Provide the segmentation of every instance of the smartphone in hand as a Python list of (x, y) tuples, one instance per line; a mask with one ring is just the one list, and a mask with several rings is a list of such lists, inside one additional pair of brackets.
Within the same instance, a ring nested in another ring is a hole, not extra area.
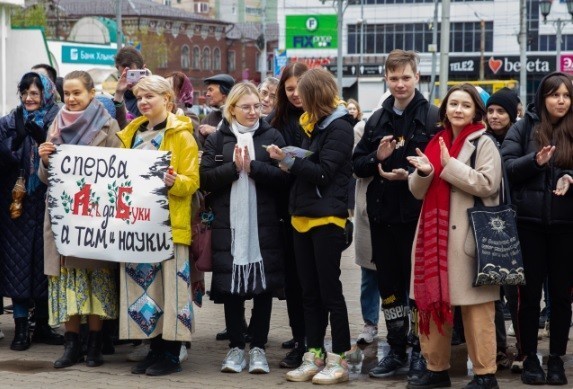
[(142, 77), (147, 76), (148, 73), (146, 69), (131, 69), (133, 70), (128, 70), (126, 75), (126, 79), (128, 83), (133, 84), (137, 83)]

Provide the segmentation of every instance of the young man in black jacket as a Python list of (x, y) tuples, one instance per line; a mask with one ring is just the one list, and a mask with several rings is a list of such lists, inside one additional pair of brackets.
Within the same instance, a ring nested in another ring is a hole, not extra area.
[[(373, 261), (377, 268), (378, 282), (388, 334), (387, 338), (391, 350), (369, 374), (377, 378), (392, 376), (407, 365), (408, 357), (406, 353), (410, 310), (409, 294), (411, 263), (411, 251), (417, 222), (421, 207), (421, 201), (416, 200), (408, 189), (407, 176), (412, 169), (405, 157), (417, 155), (416, 148), (423, 150), (431, 138), (437, 131), (438, 109), (429, 103), (415, 87), (420, 78), (417, 68), (420, 59), (414, 51), (394, 50), (387, 57), (385, 79), (391, 94), (383, 103), (382, 108), (375, 111), (366, 123), (363, 137), (354, 150), (353, 165), (355, 174), (360, 178), (374, 177), (367, 190), (367, 210), (371, 228)], [(408, 378), (414, 378), (425, 370), (425, 361), (420, 355), (419, 341), (415, 338)]]

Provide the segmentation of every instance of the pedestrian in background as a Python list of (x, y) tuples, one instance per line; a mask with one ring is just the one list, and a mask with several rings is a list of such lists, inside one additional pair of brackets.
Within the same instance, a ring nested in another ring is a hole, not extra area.
[(262, 117), (269, 115), (275, 107), (277, 98), (276, 91), (280, 80), (275, 77), (267, 77), (259, 84), (258, 89), (261, 99), (262, 109), (261, 113)]
[[(297, 264), (295, 258), (293, 238), (293, 229), (290, 221), (289, 204), (290, 190), (285, 190), (279, 194), (278, 200), (279, 208), (279, 215), (282, 222), (284, 234), (284, 249), (285, 293), (289, 323), (292, 335), (292, 339), (282, 342), (282, 348), (291, 349), (280, 362), (280, 367), (292, 369), (301, 365), (303, 356), (306, 351), (305, 328), (302, 291), (297, 270)], [(298, 80), (308, 69), (306, 64), (299, 62), (291, 62), (282, 71), (277, 90), (277, 98), (275, 109), (264, 119), (281, 133), (287, 146), (301, 147), (303, 140), (306, 136), (300, 125), (300, 118), (304, 112), (302, 107), (302, 103), (297, 90)]]
[[(512, 367), (512, 371), (520, 370), (523, 359), (520, 346), (520, 339), (517, 322), (518, 290), (517, 286), (503, 285), (500, 299), (495, 302), (495, 312), (496, 334), (497, 352), (496, 361), (499, 369), (503, 369)], [(519, 98), (515, 92), (507, 88), (503, 88), (491, 95), (486, 104), (486, 122), (487, 132), (496, 139), (499, 149), (511, 125), (517, 121), (517, 109), (519, 102)], [(504, 296), (507, 301), (507, 305), (511, 318), (512, 326), (515, 330), (517, 354), (512, 363), (507, 350), (507, 333), (505, 325), (504, 310), (504, 306), (503, 302)]]

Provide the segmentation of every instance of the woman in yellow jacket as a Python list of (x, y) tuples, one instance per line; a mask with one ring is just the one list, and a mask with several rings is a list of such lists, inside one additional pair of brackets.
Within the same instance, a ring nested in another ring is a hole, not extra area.
[(164, 175), (164, 182), (168, 189), (169, 208), (174, 244), (174, 258), (156, 263), (122, 263), (120, 275), (120, 337), (126, 339), (150, 339), (150, 351), (145, 359), (132, 368), (132, 374), (145, 374), (153, 376), (170, 374), (181, 370), (179, 358), (181, 342), (190, 341), (193, 328), (193, 314), (190, 295), (190, 275), (189, 247), (191, 243), (191, 196), (199, 187), (198, 147), (192, 134), (193, 126), (188, 118), (175, 115), (168, 111), (173, 101), (173, 92), (169, 83), (162, 77), (153, 75), (143, 78), (132, 89), (137, 99), (137, 104), (142, 116), (134, 120), (118, 134), (124, 148), (171, 151), (171, 165)]

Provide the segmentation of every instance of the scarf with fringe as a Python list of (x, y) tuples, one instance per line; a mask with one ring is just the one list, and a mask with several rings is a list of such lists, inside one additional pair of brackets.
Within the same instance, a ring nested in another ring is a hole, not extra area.
[[(266, 283), (264, 265), (259, 243), (256, 187), (254, 182), (245, 171), (240, 171), (238, 179), (232, 183), (230, 198), (230, 224), (232, 241), (231, 246), (231, 254), (233, 258), (233, 264), (231, 286), (231, 294), (248, 293), (257, 289), (257, 281), (261, 282), (262, 288), (266, 290)], [(254, 133), (259, 127), (259, 121), (252, 127), (245, 127), (233, 120), (230, 126), (231, 131), (237, 137), (237, 145), (242, 148), (247, 147), (251, 160), (255, 160), (255, 152), (253, 138)]]
[(434, 320), (440, 333), (444, 334), (442, 326), (446, 323), (453, 325), (453, 314), (450, 302), (448, 279), (448, 243), (450, 204), (450, 184), (440, 177), (442, 170), (440, 145), (439, 138), (443, 138), (451, 157), (457, 157), (464, 144), (467, 137), (473, 133), (484, 128), (483, 123), (475, 123), (465, 127), (454, 140), (452, 129), (447, 127), (432, 138), (424, 151), (434, 169), (434, 175), (423, 202), (415, 247), (414, 274), (414, 291), (419, 317), (419, 330), (421, 335), (429, 335), (430, 320)]

